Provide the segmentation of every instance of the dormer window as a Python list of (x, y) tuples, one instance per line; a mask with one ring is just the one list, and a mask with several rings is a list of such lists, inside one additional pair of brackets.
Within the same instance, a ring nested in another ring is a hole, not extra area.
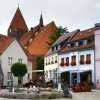
[(52, 47), (52, 51), (54, 51), (54, 47)]
[(79, 42), (79, 46), (83, 45), (83, 40), (80, 40)]
[(67, 47), (70, 48), (71, 44), (67, 44)]
[(25, 49), (27, 49), (27, 46), (24, 46)]
[(31, 43), (33, 39), (31, 38), (30, 37), (29, 43)]
[(58, 45), (58, 50), (60, 50), (60, 45)]
[(56, 48), (57, 51), (58, 49), (58, 45), (57, 44), (55, 48)]
[(71, 47), (74, 47), (74, 43), (71, 43)]
[(93, 38), (89, 38), (88, 40), (87, 38), (87, 44), (91, 43), (93, 40)]
[(35, 37), (38, 33), (37, 31), (35, 34)]

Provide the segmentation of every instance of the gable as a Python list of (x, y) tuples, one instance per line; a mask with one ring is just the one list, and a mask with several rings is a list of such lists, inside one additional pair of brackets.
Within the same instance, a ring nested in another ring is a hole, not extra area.
[(16, 57), (27, 59), (27, 56), (24, 51), (20, 45), (17, 40), (14, 40), (8, 47), (2, 54), (3, 56), (7, 56)]

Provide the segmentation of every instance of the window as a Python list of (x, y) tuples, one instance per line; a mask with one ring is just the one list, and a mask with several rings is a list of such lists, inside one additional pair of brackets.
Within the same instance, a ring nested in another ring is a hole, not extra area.
[(94, 37), (92, 36), (87, 39), (87, 44), (89, 44), (94, 41)]
[(84, 64), (84, 55), (80, 55), (80, 64)]
[(83, 40), (80, 40), (79, 42), (79, 46), (83, 45)]
[(52, 57), (51, 65), (52, 64), (54, 64), (54, 57)]
[(66, 59), (65, 66), (69, 66), (69, 57), (66, 57)]
[(58, 45), (56, 45), (56, 50), (58, 50)]
[(76, 56), (72, 56), (71, 59), (71, 65), (74, 66), (76, 65)]
[(45, 61), (45, 65), (47, 65), (47, 58)]
[(86, 56), (86, 64), (91, 64), (91, 56), (92, 55), (88, 54)]
[(12, 57), (8, 57), (8, 64), (12, 64), (12, 60), (13, 58)]
[(55, 56), (55, 63), (57, 63), (57, 56)]
[(48, 64), (50, 64), (50, 57), (49, 60)]
[(49, 72), (50, 77), (49, 75), (50, 81), (51, 79), (51, 75), (52, 73), (50, 69)]
[(71, 43), (71, 47), (74, 47), (74, 43)]
[(54, 51), (54, 47), (52, 47), (52, 51)]
[(64, 66), (64, 58), (61, 58), (61, 62), (60, 65), (63, 66)]
[(18, 61), (20, 63), (22, 63), (22, 58), (19, 58)]
[(9, 73), (8, 71), (8, 80), (11, 80), (11, 76), (12, 76), (10, 71)]
[(31, 43), (33, 39), (31, 37), (29, 40), (29, 43)]

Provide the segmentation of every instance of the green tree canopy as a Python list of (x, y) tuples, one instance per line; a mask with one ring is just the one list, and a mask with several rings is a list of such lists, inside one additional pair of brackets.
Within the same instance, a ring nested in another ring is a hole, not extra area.
[(39, 56), (36, 58), (36, 62), (37, 70), (43, 70), (44, 68), (44, 57), (43, 56)]
[(58, 29), (53, 33), (55, 34), (52, 34), (49, 38), (51, 42), (52, 43), (48, 44), (49, 46), (53, 43), (63, 34), (67, 32), (68, 32), (67, 28), (58, 27)]
[(11, 67), (11, 72), (12, 72), (14, 76), (19, 77), (23, 77), (27, 72), (27, 68), (25, 64), (19, 63), (14, 63)]

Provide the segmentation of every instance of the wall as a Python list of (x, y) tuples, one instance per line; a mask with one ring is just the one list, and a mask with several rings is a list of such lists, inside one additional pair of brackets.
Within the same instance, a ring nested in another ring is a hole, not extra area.
[(98, 31), (95, 31), (95, 66), (96, 80), (96, 87), (99, 88), (100, 88), (100, 30), (96, 30)]
[[(8, 63), (8, 57), (13, 57), (12, 63), (14, 63), (18, 62), (18, 58), (22, 58), (22, 63), (26, 64), (27, 65), (28, 65), (28, 62), (27, 57), (23, 50), (20, 46), (18, 42), (15, 40), (10, 44), (10, 45), (3, 53), (1, 56), (1, 63), (4, 75), (4, 85), (7, 85), (8, 76), (8, 72), (11, 72), (11, 64)], [(18, 78), (17, 77), (13, 77), (14, 83), (14, 85), (17, 85), (18, 83)], [(26, 74), (23, 79), (23, 83), (27, 82), (27, 77), (28, 79), (27, 75), (28, 74)], [(27, 66), (30, 67), (29, 69), (31, 69), (31, 67), (32, 66)]]
[[(67, 66), (59, 66), (59, 70), (60, 73), (68, 71), (76, 72), (80, 71), (79, 72), (89, 71), (90, 69), (92, 72), (92, 80), (94, 83), (94, 50), (85, 50), (83, 51), (77, 51), (73, 52), (65, 53), (59, 55), (59, 65), (60, 65), (61, 61), (61, 58), (65, 58), (64, 60), (67, 58), (65, 57), (69, 57), (69, 63), (71, 63), (71, 56), (76, 55), (76, 66), (70, 66), (72, 65)], [(85, 60), (86, 58), (86, 54), (91, 54), (91, 64), (88, 64), (80, 65), (80, 55), (85, 55)]]
[[(46, 57), (45, 56), (44, 64), (45, 78), (46, 81), (48, 81), (52, 79), (52, 81), (55, 76), (54, 75), (54, 70), (57, 70), (58, 68), (58, 62), (59, 58), (58, 60), (58, 54), (56, 53), (53, 54), (48, 56)], [(46, 60), (47, 58), (47, 62), (48, 62), (50, 58), (50, 63), (52, 61), (52, 57), (54, 57), (54, 62), (55, 60), (55, 56), (57, 56), (57, 63), (51, 64), (51, 63), (48, 65), (46, 65)], [(50, 75), (50, 70), (51, 72), (52, 75)], [(56, 71), (55, 73), (57, 73)]]

